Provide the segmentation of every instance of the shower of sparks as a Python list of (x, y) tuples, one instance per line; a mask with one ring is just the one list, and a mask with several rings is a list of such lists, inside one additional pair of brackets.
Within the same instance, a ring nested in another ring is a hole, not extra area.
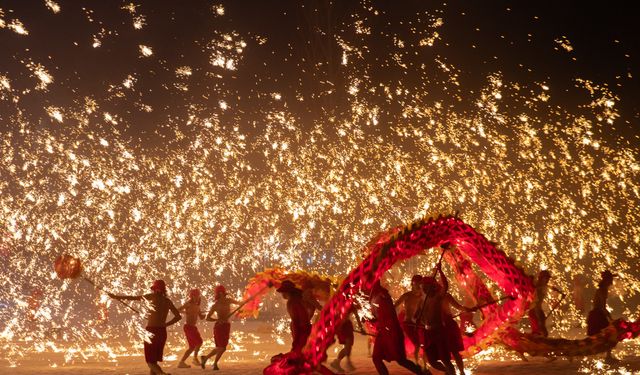
[(36, 90), (46, 90), (48, 85), (53, 82), (53, 78), (43, 66), (39, 64), (27, 63), (26, 66), (39, 81), (39, 82), (35, 87)]
[(52, 0), (46, 0), (45, 3), (48, 8), (54, 13), (59, 13), (61, 9), (60, 5)]
[[(221, 82), (242, 77), (246, 51), (269, 48), (270, 40), (265, 36), (224, 29), (212, 30), (208, 40), (194, 42), (194, 61), (176, 61), (174, 65), (161, 58), (161, 46), (129, 41), (131, 50), (141, 57), (157, 56), (156, 68), (170, 73), (171, 81), (161, 83), (164, 89), (183, 93), (198, 92), (207, 101), (190, 103), (187, 116), (166, 115), (170, 136), (150, 151), (124, 135), (132, 125), (114, 103), (129, 101), (142, 113), (171, 111), (143, 101), (139, 87), (146, 78), (135, 65), (105, 84), (103, 89), (63, 105), (47, 93), (51, 86), (66, 85), (57, 73), (66, 67), (35, 55), (23, 63), (30, 77), (14, 77), (0, 70), (0, 102), (8, 108), (0, 142), (0, 259), (4, 260), (0, 292), (0, 345), (9, 358), (19, 358), (29, 351), (53, 351), (56, 340), (75, 343), (58, 347), (73, 359), (89, 351), (111, 357), (126, 351), (112, 341), (123, 338), (135, 344), (146, 334), (138, 316), (123, 316), (121, 307), (79, 280), (58, 280), (52, 268), (53, 259), (64, 252), (82, 259), (86, 275), (107, 289), (140, 294), (155, 277), (167, 279), (171, 296), (179, 301), (191, 287), (200, 287), (209, 300), (216, 282), (233, 286), (238, 297), (247, 279), (267, 267), (301, 268), (327, 275), (345, 274), (361, 259), (360, 249), (376, 232), (430, 213), (460, 211), (461, 217), (519, 261), (530, 274), (547, 268), (553, 271), (555, 285), (569, 291), (576, 274), (595, 282), (595, 274), (609, 267), (620, 274), (625, 286), (614, 286), (612, 293), (627, 301), (640, 293), (640, 281), (636, 266), (640, 241), (640, 164), (636, 139), (606, 137), (612, 125), (621, 122), (617, 95), (607, 86), (575, 76), (578, 106), (563, 106), (562, 93), (554, 91), (554, 82), (515, 81), (498, 71), (486, 75), (481, 91), (466, 90), (462, 70), (436, 51), (439, 45), (447, 43), (446, 16), (415, 15), (404, 35), (394, 35), (377, 24), (382, 13), (365, 1), (336, 28), (337, 71), (328, 75), (325, 61), (304, 61), (299, 68), (313, 75), (314, 89), (271, 87), (279, 77), (257, 76), (250, 94), (254, 108)], [(382, 68), (417, 77), (419, 84), (408, 86), (401, 78), (376, 82), (369, 73)], [(111, 25), (112, 30), (87, 31), (86, 39), (99, 52), (121, 25)], [(10, 31), (33, 38), (21, 23), (0, 9), (0, 34)], [(138, 31), (152, 21), (132, 2), (121, 8)], [(292, 113), (291, 103), (325, 103), (309, 122)], [(575, 309), (555, 322), (559, 332), (567, 332), (580, 318)], [(393, 47), (391, 54), (379, 57), (370, 45), (377, 37)], [(288, 320), (277, 320), (273, 341), (283, 344)], [(215, 4), (207, 16), (220, 20), (230, 17), (231, 10)], [(21, 105), (36, 94), (43, 104), (40, 109)], [(569, 53), (573, 47), (564, 36), (555, 42)], [(61, 10), (57, 2), (44, 2), (54, 14)], [(627, 318), (637, 318), (633, 305), (624, 310)], [(364, 297), (359, 299), (366, 316), (370, 309)], [(86, 18), (93, 23), (98, 16), (87, 9)], [(599, 363), (585, 362), (585, 368), (598, 368)], [(97, 344), (92, 337), (102, 337), (107, 344)], [(115, 316), (123, 325), (108, 322)]]
[(139, 47), (140, 53), (143, 55), (141, 56), (147, 57), (151, 56), (153, 53), (151, 47), (144, 45), (140, 45)]
[(214, 4), (213, 9), (216, 15), (221, 16), (222, 16), (225, 14), (225, 10), (223, 6), (221, 5), (215, 5)]
[(566, 51), (569, 52), (573, 51), (573, 47), (570, 42), (567, 38), (563, 36), (563, 37), (556, 39), (555, 42), (562, 48)]
[(29, 33), (22, 23), (22, 22), (16, 19), (17, 20), (12, 20), (6, 27), (21, 35), (29, 35)]

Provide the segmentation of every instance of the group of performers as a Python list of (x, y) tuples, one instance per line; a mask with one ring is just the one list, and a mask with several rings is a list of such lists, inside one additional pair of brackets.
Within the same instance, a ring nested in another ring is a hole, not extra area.
[[(460, 371), (464, 371), (463, 362), (460, 353), (464, 349), (460, 330), (450, 310), (450, 306), (470, 312), (475, 309), (462, 306), (449, 294), (447, 280), (439, 265), (438, 270), (441, 277), (441, 284), (433, 277), (414, 276), (412, 280), (412, 291), (405, 293), (394, 303), (388, 291), (377, 281), (373, 286), (369, 295), (373, 315), (368, 332), (364, 332), (360, 320), (355, 312), (355, 304), (350, 314), (337, 326), (335, 331), (339, 344), (344, 345), (337, 357), (330, 365), (339, 372), (355, 370), (350, 358), (354, 340), (354, 326), (349, 316), (354, 316), (360, 327), (360, 332), (374, 336), (372, 358), (375, 367), (379, 374), (390, 374), (384, 362), (394, 362), (416, 374), (430, 374), (428, 368), (422, 368), (416, 363), (421, 347), (424, 353), (425, 363), (429, 363), (432, 367), (448, 374), (454, 374), (455, 370), (449, 358), (453, 357)], [(314, 298), (295, 286), (293, 282), (285, 280), (277, 290), (287, 302), (287, 310), (291, 320), (290, 327), (292, 338), (291, 352), (301, 352), (305, 345), (311, 332), (311, 322), (314, 312), (322, 307)], [(406, 355), (405, 344), (405, 333), (415, 346), (414, 355), (416, 362), (409, 360)], [(404, 318), (401, 324), (396, 310), (400, 305), (404, 305)], [(345, 368), (340, 364), (345, 359)]]
[[(354, 304), (350, 313), (336, 328), (336, 336), (343, 347), (330, 365), (338, 372), (344, 372), (341, 362), (346, 358), (345, 367), (348, 372), (354, 369), (351, 359), (351, 353), (354, 341), (354, 326), (349, 316), (354, 316), (360, 327), (360, 332), (374, 338), (373, 343), (372, 361), (379, 374), (390, 374), (385, 363), (394, 361), (415, 374), (430, 374), (428, 366), (448, 374), (455, 374), (454, 361), (460, 373), (464, 375), (464, 364), (460, 353), (464, 350), (461, 330), (451, 310), (452, 306), (466, 316), (466, 320), (473, 321), (470, 315), (479, 308), (461, 305), (449, 292), (449, 283), (439, 263), (436, 270), (440, 277), (415, 275), (411, 280), (411, 290), (401, 295), (394, 303), (387, 289), (376, 280), (369, 294), (373, 317), (365, 331), (356, 313)], [(109, 293), (110, 297), (120, 300), (146, 300), (150, 305), (146, 328), (150, 337), (144, 344), (145, 360), (152, 375), (166, 375), (158, 363), (163, 360), (163, 352), (167, 337), (166, 328), (180, 321), (184, 312), (186, 322), (183, 327), (188, 346), (178, 364), (178, 368), (190, 368), (186, 361), (193, 354), (193, 364), (204, 368), (209, 359), (214, 356), (212, 370), (219, 370), (218, 364), (229, 343), (230, 331), (230, 319), (238, 309), (231, 311), (231, 305), (241, 306), (240, 302), (228, 297), (224, 286), (220, 285), (215, 288), (214, 302), (206, 315), (201, 309), (201, 295), (198, 289), (191, 290), (185, 303), (178, 309), (167, 296), (166, 286), (163, 280), (155, 280), (151, 287), (151, 294), (128, 296)], [(290, 330), (292, 338), (291, 352), (301, 353), (311, 332), (313, 314), (322, 307), (309, 290), (300, 289), (292, 281), (284, 280), (277, 290), (286, 301), (286, 306), (290, 319)], [(606, 305), (608, 290), (616, 276), (609, 271), (604, 271), (593, 300), (593, 308), (587, 318), (587, 335), (593, 335), (607, 327), (612, 319)], [(541, 271), (536, 278), (534, 301), (529, 313), (532, 334), (547, 337), (546, 318), (542, 306), (549, 289), (563, 292), (548, 285), (552, 274), (548, 271)], [(199, 356), (203, 340), (197, 327), (198, 319), (215, 322), (213, 332), (215, 346), (208, 354)], [(413, 362), (407, 358), (405, 346), (405, 336), (413, 347)], [(424, 368), (418, 364), (421, 351)], [(607, 360), (613, 360), (610, 350), (607, 354)], [(173, 318), (167, 322), (169, 312), (173, 313)], [(396, 310), (401, 310), (400, 317)]]
[[(389, 307), (379, 301), (375, 310), (378, 323), (376, 330), (378, 334), (374, 345), (373, 362), (380, 374), (389, 374), (382, 360), (396, 361), (402, 366), (417, 374), (428, 373), (427, 363), (433, 368), (448, 374), (455, 374), (455, 368), (451, 362), (453, 358), (461, 374), (464, 374), (464, 365), (460, 352), (464, 350), (461, 331), (451, 311), (451, 307), (470, 313), (477, 308), (460, 305), (448, 291), (449, 284), (439, 264), (437, 270), (440, 275), (440, 283), (434, 276), (414, 275), (411, 281), (411, 290), (401, 295), (396, 302)], [(386, 298), (373, 297), (389, 295), (377, 282), (372, 292), (372, 305), (376, 299), (386, 300)], [(407, 360), (405, 350), (405, 335), (414, 348), (413, 355), (414, 362)], [(401, 324), (396, 315), (396, 309), (403, 306), (403, 318)], [(422, 349), (425, 367), (421, 369), (417, 364)]]
[[(538, 273), (535, 282), (535, 286), (534, 301), (532, 307), (529, 311), (529, 318), (531, 329), (531, 334), (548, 337), (548, 330), (546, 324), (547, 318), (555, 309), (565, 296), (563, 292), (557, 288), (549, 285), (551, 274), (548, 270), (543, 270)], [(613, 319), (606, 306), (609, 289), (613, 283), (614, 278), (618, 275), (606, 270), (601, 273), (601, 278), (593, 298), (591, 311), (587, 314), (587, 336), (595, 335), (608, 326)], [(553, 290), (560, 294), (561, 298), (552, 309), (550, 313), (546, 316), (542, 307), (549, 289)], [(582, 310), (583, 306), (582, 295), (574, 295), (577, 309)], [(611, 350), (608, 350), (606, 357), (607, 362), (613, 362), (618, 361), (612, 355)]]
[[(219, 370), (218, 363), (226, 349), (229, 342), (231, 325), (229, 320), (233, 314), (230, 307), (240, 303), (228, 297), (224, 286), (219, 285), (215, 288), (214, 295), (215, 301), (206, 315), (201, 311), (201, 297), (199, 289), (192, 289), (188, 294), (188, 299), (180, 308), (176, 308), (172, 301), (167, 296), (166, 283), (162, 280), (155, 280), (151, 287), (152, 293), (134, 296), (118, 295), (109, 292), (110, 297), (120, 300), (146, 300), (150, 304), (146, 328), (150, 335), (149, 340), (145, 340), (144, 345), (145, 360), (150, 370), (150, 375), (168, 375), (157, 363), (163, 361), (163, 353), (167, 337), (167, 332), (166, 328), (176, 323), (182, 319), (181, 313), (185, 313), (186, 321), (183, 327), (188, 346), (178, 365), (178, 368), (191, 368), (186, 362), (190, 355), (193, 354), (193, 363), (204, 369), (207, 361), (214, 356), (213, 370)], [(215, 347), (206, 355), (198, 357), (203, 340), (197, 327), (197, 323), (199, 319), (215, 322), (213, 332)], [(166, 320), (169, 312), (173, 313), (173, 317), (170, 321)]]

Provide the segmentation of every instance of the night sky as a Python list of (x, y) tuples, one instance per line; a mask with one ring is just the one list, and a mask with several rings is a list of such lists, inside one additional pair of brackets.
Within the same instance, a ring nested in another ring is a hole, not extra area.
[[(85, 1), (61, 2), (61, 12), (55, 13), (42, 1), (0, 1), (6, 25), (18, 18), (30, 34), (22, 36), (4, 27), (0, 32), (0, 72), (10, 78), (14, 90), (23, 91), (17, 104), (0, 100), (0, 118), (4, 130), (12, 129), (12, 117), (20, 110), (34, 122), (48, 122), (44, 107), (52, 106), (68, 108), (81, 105), (83, 96), (95, 98), (104, 109), (121, 117), (117, 130), (146, 144), (154, 144), (173, 134), (195, 108), (216, 107), (223, 96), (235, 110), (228, 121), (245, 126), (258, 118), (265, 105), (264, 93), (279, 92), (303, 126), (330, 114), (339, 117), (348, 105), (342, 90), (349, 72), (340, 63), (341, 50), (335, 38), (358, 41), (352, 26), (358, 15), (368, 19), (373, 31), (366, 42), (370, 53), (367, 75), (373, 82), (393, 83), (401, 81), (404, 87), (416, 90), (431, 90), (433, 96), (446, 98), (452, 93), (424, 86), (420, 64), (431, 63), (435, 55), (458, 69), (463, 94), (479, 90), (488, 74), (499, 72), (508, 80), (530, 82), (553, 82), (554, 92), (561, 92), (566, 106), (577, 105), (571, 92), (574, 78), (582, 78), (608, 86), (621, 100), (619, 106), (622, 118), (611, 131), (625, 133), (636, 140), (639, 108), (640, 33), (635, 32), (635, 18), (624, 1), (595, 5), (591, 3), (542, 1), (533, 2), (505, 1), (475, 2), (371, 1), (380, 14), (366, 14), (366, 7), (355, 2), (305, 1), (188, 1), (136, 1), (133, 12), (125, 8), (127, 1)], [(206, 51), (213, 36), (234, 33), (247, 44), (233, 72), (211, 65)], [(445, 23), (438, 32), (444, 37), (432, 47), (409, 53), (404, 58), (408, 66), (401, 68), (388, 58), (397, 48), (393, 38), (411, 41), (437, 17), (442, 17)], [(29, 62), (42, 64), (56, 80), (45, 90), (34, 90), (34, 77), (26, 66)], [(135, 76), (135, 91), (121, 94), (116, 87), (129, 75)], [(175, 70), (181, 66), (190, 66), (194, 73), (186, 79), (176, 77)], [(141, 58), (139, 45), (151, 46), (153, 56)], [(144, 17), (144, 27), (136, 29), (131, 25), (140, 14)], [(574, 50), (563, 49), (558, 41), (565, 37)], [(372, 93), (370, 102), (385, 102), (377, 93)], [(216, 15), (215, 5), (223, 5), (224, 16)], [(455, 105), (465, 107), (464, 100), (457, 100)], [(188, 91), (175, 88), (187, 83)], [(93, 48), (94, 39), (101, 45)]]

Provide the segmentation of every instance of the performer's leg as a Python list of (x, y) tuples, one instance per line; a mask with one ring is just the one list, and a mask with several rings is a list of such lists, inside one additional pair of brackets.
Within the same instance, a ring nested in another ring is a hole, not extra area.
[(185, 362), (193, 351), (195, 349), (191, 348), (188, 348), (185, 352), (180, 361), (179, 362), (178, 367), (181, 368), (190, 368), (190, 366), (185, 363)]
[[(423, 374), (423, 372), (419, 365), (411, 361), (406, 358), (399, 360), (398, 363), (399, 365), (418, 375)], [(431, 373), (428, 371), (427, 369), (427, 373)]]
[(345, 355), (347, 359), (347, 365), (346, 363), (347, 369), (348, 371), (352, 371), (355, 370), (355, 366), (353, 364), (351, 360), (351, 356), (352, 350), (354, 343), (352, 339), (348, 339), (345, 344), (345, 347), (342, 349), (345, 350)]
[(460, 372), (460, 374), (465, 374), (464, 371), (464, 365), (463, 360), (459, 352), (456, 352), (452, 353), (453, 356), (456, 364)]
[(351, 355), (353, 344), (353, 340), (347, 339), (344, 344), (343, 348), (341, 350), (338, 354), (337, 358), (331, 363), (331, 366), (338, 370), (342, 372), (343, 370), (340, 364), (341, 360), (346, 357), (347, 359), (347, 371), (352, 371), (356, 368), (351, 361)]
[(207, 361), (208, 359), (217, 353), (218, 349), (219, 348), (213, 348), (215, 349), (211, 350), (209, 354), (205, 355), (200, 357), (200, 364), (202, 369), (204, 369)]
[(531, 329), (531, 334), (536, 335), (542, 334), (541, 333), (541, 331), (539, 318), (537, 313), (537, 309), (534, 307), (534, 308), (530, 309), (528, 313), (529, 320)]
[(147, 362), (147, 364), (151, 371), (150, 373), (156, 375), (162, 375), (166, 374), (162, 369), (157, 363), (158, 362)]
[(382, 359), (377, 357), (372, 357), (372, 360), (376, 369), (380, 375), (389, 375), (389, 372), (384, 363)]
[(541, 308), (539, 311), (539, 319), (540, 323), (541, 333), (543, 336), (544, 337), (548, 337), (548, 330), (546, 326), (546, 317), (543, 310)]
[(612, 355), (612, 351), (610, 350), (608, 351), (607, 352), (606, 357), (605, 359), (607, 363), (615, 363), (620, 361)]
[(216, 357), (214, 361), (213, 369), (216, 370), (218, 370), (218, 365), (217, 367), (218, 362), (223, 354), (226, 350), (226, 347), (221, 347), (219, 348), (215, 348), (217, 349), (217, 353)]
[(455, 369), (453, 365), (449, 359), (448, 358), (446, 359), (441, 359), (442, 363), (444, 364), (445, 370), (445, 374), (450, 375), (455, 375)]
[(197, 365), (200, 365), (198, 354), (201, 347), (201, 345), (199, 345), (195, 347), (193, 351), (193, 357), (194, 355), (193, 363)]
[(345, 357), (349, 358), (350, 357), (353, 345), (353, 341), (349, 339), (347, 339), (343, 347), (339, 353), (338, 355), (338, 359), (341, 360)]
[(339, 373), (343, 373), (344, 371), (340, 364), (342, 358), (340, 355), (343, 353), (344, 349), (339, 353), (339, 355), (333, 362), (332, 360), (331, 367), (332, 367), (338, 371)]
[(447, 370), (444, 373), (448, 375), (456, 375), (456, 369), (453, 365), (450, 360), (442, 361), (443, 364), (444, 362), (444, 366)]
[(424, 357), (425, 367), (428, 362), (430, 366), (435, 369), (442, 372), (446, 372), (446, 369), (442, 362), (440, 362), (437, 353), (434, 353), (432, 348), (425, 348), (424, 351)]

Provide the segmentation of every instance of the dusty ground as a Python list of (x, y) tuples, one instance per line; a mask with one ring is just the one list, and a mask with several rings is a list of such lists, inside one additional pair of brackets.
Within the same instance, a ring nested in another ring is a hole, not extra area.
[[(80, 353), (66, 359), (63, 352), (56, 353), (49, 350), (43, 353), (29, 354), (21, 359), (15, 359), (14, 368), (7, 359), (6, 353), (0, 353), (0, 374), (29, 375), (33, 374), (54, 375), (104, 375), (111, 374), (144, 375), (149, 373), (144, 361), (141, 347), (136, 347), (120, 352), (110, 359), (101, 354), (82, 353), (86, 358), (82, 359)], [(602, 364), (601, 357), (576, 359), (572, 362), (562, 358), (552, 362), (539, 358), (531, 358), (528, 363), (513, 358), (504, 360), (477, 358), (466, 361), (472, 373), (478, 375), (498, 374), (511, 375), (578, 374), (640, 374), (640, 349), (637, 343), (631, 342), (619, 346), (614, 353), (622, 360), (618, 366), (611, 367)], [(267, 333), (259, 327), (246, 326), (237, 328), (230, 348), (220, 363), (221, 371), (215, 373), (223, 375), (260, 374), (272, 355), (286, 351), (289, 346), (286, 338)], [(162, 366), (173, 375), (214, 373), (209, 366), (204, 370), (195, 366), (190, 369), (176, 369), (177, 360), (184, 350), (182, 339), (178, 332), (174, 332), (165, 351), (165, 361)], [(372, 375), (376, 373), (367, 352), (366, 338), (361, 336), (356, 339), (353, 356), (354, 365), (358, 368), (350, 374), (358, 375)], [(391, 374), (409, 374), (404, 370), (392, 364), (389, 367)], [(212, 347), (210, 337), (206, 338), (207, 330), (201, 329), (206, 340), (203, 347), (206, 352)], [(329, 351), (330, 360), (335, 357), (336, 350), (332, 347)]]
[[(23, 364), (15, 368), (0, 367), (0, 373), (4, 374), (29, 375), (35, 374), (52, 375), (105, 375), (110, 374), (147, 375), (148, 371), (141, 357), (132, 357), (125, 359), (119, 359), (118, 364), (90, 362), (85, 364), (71, 365), (58, 368), (52, 368), (42, 361), (35, 361), (28, 364)], [(477, 375), (500, 374), (508, 375), (579, 374), (598, 374), (607, 373), (603, 370), (599, 370), (590, 364), (586, 366), (578, 362), (571, 364), (563, 360), (550, 363), (540, 360), (534, 360), (528, 363), (517, 361), (498, 362), (492, 361), (484, 363), (471, 372)], [(261, 374), (266, 361), (254, 361), (232, 362), (221, 363), (221, 371), (216, 373), (221, 375), (225, 374), (230, 375)], [(203, 370), (199, 368), (185, 369), (177, 369), (175, 361), (165, 362), (165, 369), (174, 375), (203, 374), (214, 374), (210, 368)], [(607, 372), (613, 374), (640, 374), (640, 358), (636, 357), (622, 363), (622, 368), (612, 370)], [(354, 359), (357, 370), (349, 374), (358, 375), (372, 375), (377, 374), (367, 357)], [(408, 374), (410, 373), (393, 365), (389, 366), (391, 374)]]

